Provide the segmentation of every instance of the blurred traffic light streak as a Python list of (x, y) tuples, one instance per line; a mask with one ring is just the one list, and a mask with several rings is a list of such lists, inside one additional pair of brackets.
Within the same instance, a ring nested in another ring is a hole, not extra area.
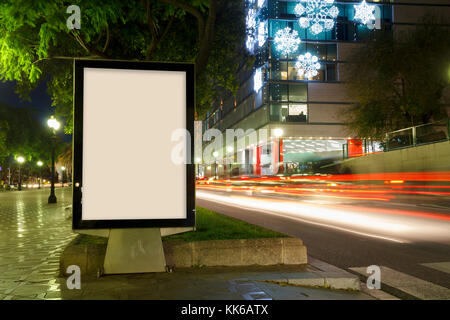
[[(420, 172), (398, 173), (362, 174), (348, 175), (319, 175), (290, 177), (276, 176), (268, 176), (252, 178), (248, 177), (242, 177), (238, 179), (210, 180), (197, 181), (197, 190), (223, 191), (237, 193), (243, 193), (247, 195), (265, 197), (266, 201), (268, 196), (288, 196), (290, 200), (302, 200), (313, 199), (335, 201), (339, 199), (345, 200), (389, 202), (393, 200), (410, 202), (414, 200), (425, 201), (432, 204), (435, 199), (448, 204), (440, 207), (445, 210), (450, 212), (450, 172)], [(437, 213), (421, 211), (419, 207), (412, 210), (400, 210), (396, 208), (369, 208), (366, 203), (364, 212), (374, 212), (382, 214), (393, 214), (407, 216), (450, 221), (450, 216), (446, 213)], [(344, 210), (355, 210), (354, 206), (346, 206)], [(276, 201), (275, 197), (269, 200)], [(361, 210), (357, 206), (356, 210)]]

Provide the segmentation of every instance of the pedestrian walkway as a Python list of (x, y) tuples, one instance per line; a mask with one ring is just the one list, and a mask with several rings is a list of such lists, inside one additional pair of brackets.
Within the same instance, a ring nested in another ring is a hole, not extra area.
[[(59, 278), (59, 259), (63, 250), (76, 235), (71, 230), (71, 211), (67, 208), (71, 203), (71, 189), (57, 189), (58, 204), (47, 205), (48, 190), (17, 191), (0, 193), (0, 300), (33, 299), (192, 299), (196, 300), (219, 299), (257, 300), (278, 299), (293, 299), (297, 300), (318, 299), (372, 299), (369, 295), (356, 291), (334, 290), (293, 286), (282, 283), (283, 279), (292, 278), (298, 282), (300, 278), (313, 275), (318, 270), (311, 266), (305, 267), (292, 266), (223, 268), (198, 268), (176, 270), (172, 273), (163, 273), (105, 276), (98, 278), (81, 277), (81, 290), (68, 290), (65, 278)], [(269, 279), (277, 280), (273, 282), (265, 281)]]
[(307, 268), (296, 266), (250, 267), (219, 267), (179, 269), (172, 273), (161, 273), (126, 275), (118, 275), (104, 276), (100, 278), (90, 277), (82, 277), (80, 290), (69, 290), (61, 278), (62, 299), (103, 300), (116, 299), (151, 300), (155, 299), (174, 300), (319, 300), (368, 300), (375, 299), (364, 293), (357, 291), (337, 290), (303, 287), (271, 282), (265, 279), (279, 279), (288, 274), (293, 274), (306, 276), (311, 272)]
[[(380, 266), (380, 274), (381, 286), (386, 285), (419, 299), (426, 300), (450, 300), (450, 290), (444, 287), (435, 284), (398, 271), (384, 266)], [(423, 264), (423, 265), (440, 270), (444, 272), (450, 273), (448, 268), (449, 264), (448, 262), (444, 263), (435, 263)], [(349, 269), (366, 276), (367, 267), (355, 267)]]
[(41, 190), (4, 192), (0, 192), (0, 299), (47, 299), (60, 298), (59, 282), (57, 278), (59, 271), (59, 257), (66, 246), (76, 235), (71, 232), (71, 220), (68, 220), (69, 211), (64, 208), (71, 204), (71, 189), (67, 188), (63, 190), (58, 188), (56, 192), (58, 204), (48, 204), (49, 189)]

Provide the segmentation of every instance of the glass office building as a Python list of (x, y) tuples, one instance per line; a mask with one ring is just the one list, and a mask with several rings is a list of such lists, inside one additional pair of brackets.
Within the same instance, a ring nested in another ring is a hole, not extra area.
[[(342, 80), (352, 52), (375, 29), (384, 29), (394, 32), (399, 28), (414, 24), (429, 10), (449, 10), (448, 6), (436, 5), (428, 8), (412, 3), (418, 1), (379, 1), (287, 0), (245, 0), (247, 34), (245, 47), (255, 58), (253, 69), (248, 70), (243, 66), (239, 73), (240, 87), (237, 95), (225, 98), (204, 118), (203, 131), (213, 128), (223, 131), (227, 129), (266, 129), (270, 132), (277, 130), (278, 134), (270, 136), (245, 150), (237, 150), (234, 145), (231, 155), (225, 148), (218, 168), (207, 166), (203, 172), (206, 176), (268, 175), (282, 173), (300, 173), (311, 170), (314, 165), (341, 158), (344, 153), (357, 154), (377, 151), (377, 145), (373, 143), (367, 144), (350, 136), (343, 124), (342, 113), (356, 101), (347, 95)], [(236, 164), (237, 155), (242, 152), (245, 163)]]

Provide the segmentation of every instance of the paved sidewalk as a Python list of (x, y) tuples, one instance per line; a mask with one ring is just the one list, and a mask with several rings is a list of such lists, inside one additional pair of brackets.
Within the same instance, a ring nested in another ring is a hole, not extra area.
[(179, 269), (172, 273), (143, 274), (131, 275), (112, 275), (99, 278), (82, 278), (80, 290), (68, 290), (61, 278), (62, 299), (97, 299), (101, 300), (114, 299), (131, 299), (135, 300), (148, 299), (181, 300), (318, 300), (362, 300), (375, 299), (364, 293), (355, 291), (335, 290), (294, 286), (283, 284), (282, 285), (265, 281), (267, 279), (279, 279), (291, 274), (306, 274), (312, 271), (304, 267), (292, 266), (282, 266), (260, 267), (255, 266), (251, 267), (217, 267), (186, 269)]
[(56, 195), (58, 200), (57, 204), (47, 204), (50, 189), (25, 191), (0, 192), (0, 299), (18, 299), (22, 298), (35, 299), (60, 298), (59, 284), (57, 278), (59, 271), (59, 257), (66, 246), (76, 235), (71, 232), (71, 220), (66, 219), (70, 211), (63, 209), (71, 204), (71, 188), (60, 189), (56, 188)]
[(71, 227), (70, 210), (64, 209), (71, 204), (71, 188), (57, 189), (58, 204), (47, 205), (48, 190), (38, 190), (17, 192), (0, 192), (0, 300), (23, 299), (192, 299), (196, 300), (217, 299), (243, 299), (247, 300), (266, 299), (293, 299), (297, 300), (316, 299), (373, 299), (365, 293), (336, 290), (309, 288), (267, 282), (262, 280), (292, 278), (292, 275), (303, 277), (315, 272), (313, 267), (302, 268), (292, 266), (221, 268), (179, 269), (172, 273), (105, 276), (100, 278), (81, 277), (81, 290), (68, 290), (65, 278), (58, 278), (59, 268), (59, 257), (66, 246), (76, 235), (72, 233)]

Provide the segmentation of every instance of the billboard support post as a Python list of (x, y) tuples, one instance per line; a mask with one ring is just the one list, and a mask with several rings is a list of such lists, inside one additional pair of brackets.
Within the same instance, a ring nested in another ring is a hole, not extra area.
[(166, 264), (161, 237), (161, 233), (159, 228), (134, 228), (132, 229), (111, 229), (110, 232), (104, 263), (104, 274), (111, 274), (142, 273), (153, 272), (166, 272)]

